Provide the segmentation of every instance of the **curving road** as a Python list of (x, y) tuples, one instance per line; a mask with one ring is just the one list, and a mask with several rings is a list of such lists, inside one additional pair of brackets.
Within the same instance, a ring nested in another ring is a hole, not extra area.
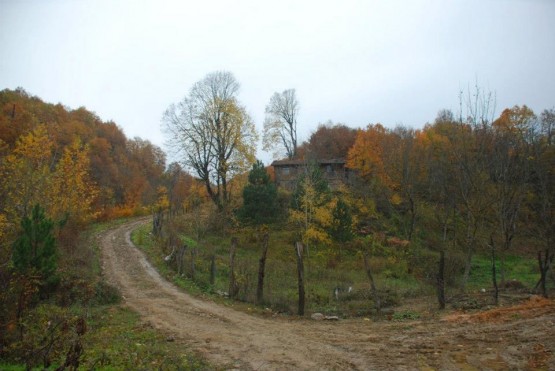
[(121, 290), (125, 304), (140, 314), (145, 321), (185, 342), (215, 365), (231, 368), (260, 370), (341, 369), (379, 370), (384, 369), (408, 370), (429, 369), (455, 370), (492, 369), (527, 369), (537, 357), (540, 364), (555, 365), (555, 305), (530, 318), (515, 318), (504, 322), (476, 324), (468, 321), (451, 321), (373, 322), (360, 319), (345, 320), (338, 322), (318, 322), (306, 319), (263, 318), (249, 315), (215, 303), (195, 298), (180, 290), (162, 278), (130, 240), (131, 231), (146, 220), (142, 219), (116, 227), (100, 235), (103, 270), (107, 280)]

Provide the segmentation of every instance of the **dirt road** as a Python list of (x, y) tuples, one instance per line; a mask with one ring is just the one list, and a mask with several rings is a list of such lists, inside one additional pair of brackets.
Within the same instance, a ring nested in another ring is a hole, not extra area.
[(126, 304), (141, 315), (145, 321), (170, 334), (178, 341), (182, 341), (206, 357), (211, 363), (227, 368), (265, 370), (316, 370), (320, 369), (361, 370), (462, 370), (555, 369), (555, 305), (553, 301), (538, 301), (540, 304), (498, 314), (469, 316), (449, 315), (440, 320), (395, 322), (391, 321), (374, 322), (363, 319), (352, 319), (332, 322), (293, 318), (264, 318), (247, 314), (221, 305), (191, 297), (163, 279), (147, 261), (145, 257), (130, 241), (130, 233), (140, 222), (135, 221), (112, 229), (101, 236), (103, 268), (108, 281), (120, 288)]

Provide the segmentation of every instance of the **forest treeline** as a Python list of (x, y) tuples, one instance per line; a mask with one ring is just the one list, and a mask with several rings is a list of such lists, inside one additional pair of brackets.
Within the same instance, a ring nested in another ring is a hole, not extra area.
[[(51, 303), (63, 307), (75, 303), (88, 303), (92, 300), (103, 300), (112, 290), (100, 281), (95, 268), (99, 263), (90, 247), (83, 246), (79, 235), (93, 222), (104, 221), (116, 218), (150, 214), (156, 207), (182, 206), (193, 180), (178, 164), (166, 164), (166, 155), (159, 147), (141, 138), (127, 138), (115, 122), (104, 122), (94, 113), (84, 108), (70, 109), (60, 104), (47, 103), (21, 89), (11, 90), (0, 91), (0, 359), (7, 353), (29, 360), (40, 358), (45, 354), (31, 355), (45, 344), (35, 343), (41, 339), (32, 334), (34, 324), (30, 317), (39, 303)], [(77, 336), (77, 323), (72, 324), (69, 315), (60, 317), (65, 326), (76, 326), (69, 333)], [(63, 343), (58, 337), (67, 339), (53, 328), (52, 343)]]
[[(291, 246), (296, 242), (298, 259), (312, 250), (334, 268), (343, 250), (361, 254), (374, 289), (374, 302), (380, 302), (371, 273), (372, 254), (392, 257), (397, 270), (405, 270), (408, 276), (435, 282), (440, 306), (445, 306), (445, 283), (455, 275), (462, 289), (470, 276), (475, 255), (492, 257), (492, 278), (497, 299), (497, 276), (505, 282), (504, 257), (513, 252), (537, 258), (539, 276), (537, 287), (546, 297), (555, 254), (554, 183), (555, 155), (553, 133), (555, 114), (553, 109), (536, 114), (526, 105), (504, 109), (498, 117), (493, 116), (493, 97), (478, 90), (461, 99), (460, 112), (440, 111), (435, 119), (420, 129), (372, 124), (358, 130), (329, 122), (319, 126), (304, 143), (297, 139), (298, 102), (294, 89), (274, 94), (266, 108), (263, 137), (264, 148), (283, 158), (305, 160), (306, 169), (292, 192), (275, 189), (272, 171), (255, 159), (258, 133), (244, 106), (237, 99), (239, 84), (229, 72), (216, 72), (195, 84), (182, 101), (169, 107), (162, 118), (168, 139), (182, 163), (167, 164), (164, 151), (144, 138), (127, 138), (115, 122), (105, 122), (85, 108), (73, 109), (44, 102), (21, 89), (0, 91), (0, 346), (16, 359), (23, 359), (43, 346), (36, 337), (30, 336), (33, 311), (40, 303), (48, 302), (65, 307), (72, 303), (102, 302), (113, 295), (111, 289), (100, 281), (94, 267), (98, 262), (90, 248), (79, 245), (79, 233), (92, 222), (127, 216), (154, 214), (153, 231), (163, 253), (170, 257), (192, 244), (207, 254), (211, 265), (209, 284), (213, 286), (215, 263), (214, 246), (202, 247), (211, 235), (230, 236), (250, 227), (265, 245), (261, 260), (262, 274), (271, 231), (287, 232)], [(356, 176), (342, 187), (331, 189), (318, 166), (318, 159), (344, 159), (347, 170)], [(64, 319), (78, 340), (81, 324)], [(256, 303), (263, 303), (263, 279), (257, 288)], [(232, 298), (238, 291), (234, 279), (229, 287)], [(197, 253), (196, 247), (192, 249), (192, 267)], [(182, 261), (175, 268), (183, 274)]]
[[(415, 233), (435, 250), (454, 249), (467, 255), (465, 277), (469, 274), (473, 253), (488, 246), (498, 247), (503, 252), (510, 251), (516, 237), (530, 249), (540, 251), (546, 269), (553, 256), (554, 225), (553, 212), (554, 193), (553, 188), (554, 167), (553, 132), (555, 113), (552, 108), (537, 115), (527, 106), (516, 106), (503, 110), (499, 117), (494, 117), (492, 96), (485, 95), (477, 88), (473, 95), (461, 100), (461, 112), (440, 111), (434, 121), (419, 129), (405, 127), (387, 128), (377, 123), (358, 130), (330, 122), (319, 127), (306, 142), (297, 145), (296, 122), (299, 106), (294, 89), (273, 94), (267, 107), (264, 136), (265, 149), (278, 149), (283, 143), (285, 151), (276, 153), (299, 159), (345, 158), (348, 169), (356, 171), (360, 180), (341, 196), (334, 198), (334, 208), (340, 198), (353, 213), (351, 229), (354, 233), (371, 230), (391, 234), (408, 241), (415, 239)], [(237, 210), (242, 203), (241, 191), (246, 182), (246, 171), (254, 159), (256, 132), (245, 110), (234, 97), (239, 85), (230, 73), (215, 73), (195, 85), (191, 92), (202, 92), (206, 86), (225, 86), (231, 103), (219, 110), (233, 117), (228, 127), (237, 129), (238, 142), (230, 142), (229, 158), (220, 164), (207, 155), (220, 158), (207, 150), (206, 163), (200, 163), (186, 143), (175, 143), (184, 150), (184, 164), (189, 166), (198, 182), (175, 162), (167, 166), (165, 153), (157, 146), (140, 138), (128, 139), (114, 122), (105, 122), (83, 107), (73, 110), (60, 105), (46, 103), (21, 89), (0, 91), (0, 201), (0, 234), (2, 238), (2, 264), (6, 266), (23, 217), (30, 215), (35, 204), (40, 204), (50, 219), (65, 222), (58, 232), (59, 243), (70, 245), (81, 227), (92, 221), (149, 213), (156, 209), (179, 209), (210, 197), (221, 210), (228, 202), (231, 210)], [(170, 107), (163, 117), (169, 128), (184, 117), (174, 114), (180, 107)], [(203, 128), (193, 118), (183, 124)], [(319, 201), (310, 200), (315, 215)], [(324, 227), (318, 229), (316, 220), (313, 230), (325, 231)], [(222, 136), (219, 143), (230, 139)], [(332, 210), (328, 204), (323, 209)]]
[(387, 129), (377, 123), (358, 132), (355, 142), (348, 155), (348, 167), (357, 170), (374, 197), (375, 206), (400, 236), (408, 241), (419, 241), (424, 247), (440, 254), (439, 275), (442, 271), (441, 262), (446, 254), (465, 256), (462, 285), (467, 281), (471, 271), (473, 256), (478, 253), (492, 256), (492, 279), (497, 293), (495, 265), (497, 254), (500, 259), (499, 275), (501, 283), (505, 284), (504, 259), (507, 254), (537, 254), (542, 292), (546, 295), (546, 278), (555, 254), (554, 184), (555, 154), (553, 139), (553, 128), (555, 124), (555, 110), (545, 110), (538, 116), (525, 105), (504, 109), (498, 117), (493, 117), (491, 97), (482, 96), (478, 88), (473, 98), (468, 100), (466, 116), (462, 112), (457, 116), (447, 110), (440, 111), (434, 122), (418, 130), (401, 127)]
[[(553, 272), (555, 224), (553, 206), (555, 200), (553, 128), (555, 121), (555, 112), (552, 108), (537, 114), (525, 105), (506, 108), (496, 117), (494, 95), (479, 88), (460, 94), (459, 113), (441, 109), (435, 119), (420, 129), (405, 127), (387, 128), (377, 122), (357, 131), (341, 124), (321, 124), (306, 142), (300, 143), (297, 133), (300, 105), (294, 89), (273, 93), (266, 108), (262, 139), (265, 150), (273, 151), (275, 156), (292, 160), (284, 171), (297, 173), (293, 190), (274, 190), (260, 163), (254, 163), (247, 184), (239, 181), (254, 161), (256, 131), (245, 108), (238, 99), (239, 83), (230, 72), (216, 71), (194, 84), (187, 95), (179, 102), (170, 106), (163, 116), (163, 124), (170, 143), (182, 154), (183, 164), (199, 179), (216, 210), (197, 215), (197, 219), (213, 214), (220, 217), (189, 224), (203, 227), (187, 231), (201, 243), (204, 235), (219, 233), (228, 226), (243, 226), (278, 223), (277, 231), (291, 231), (291, 238), (303, 245), (296, 253), (299, 259), (311, 249), (331, 259), (344, 249), (357, 251), (365, 256), (377, 253), (393, 256), (398, 269), (404, 265), (411, 277), (427, 279), (436, 287), (440, 308), (446, 307), (446, 281), (456, 282), (463, 290), (472, 271), (474, 256), (487, 257), (491, 263), (491, 278), (496, 303), (499, 289), (506, 285), (506, 257), (511, 254), (531, 256), (537, 261), (539, 279), (535, 289), (548, 296), (547, 277), (555, 278)], [(330, 187), (323, 172), (335, 172), (332, 166), (322, 169), (319, 160), (344, 159), (348, 181), (341, 187)], [(168, 230), (168, 252), (174, 250), (177, 237), (183, 230)], [(213, 220), (224, 221), (207, 232)], [(242, 199), (233, 187), (243, 190)], [(365, 264), (370, 277), (370, 264)]]
[(149, 212), (148, 207), (157, 202), (160, 192), (164, 192), (177, 204), (181, 204), (184, 190), (190, 186), (192, 179), (176, 164), (166, 165), (166, 155), (162, 149), (148, 141), (140, 138), (128, 139), (115, 122), (104, 122), (92, 112), (82, 107), (72, 110), (60, 104), (48, 104), (20, 89), (13, 91), (7, 90), (0, 92), (0, 149), (2, 178), (0, 182), (0, 216), (4, 222), (17, 226), (23, 215), (28, 214), (35, 203), (39, 203), (45, 207), (49, 216), (57, 220), (67, 214), (70, 221), (84, 223), (94, 220), (103, 220)]
[[(555, 255), (555, 150), (553, 133), (555, 125), (555, 113), (553, 109), (543, 111), (537, 116), (527, 105), (505, 108), (497, 118), (493, 116), (493, 96), (477, 89), (460, 104), (467, 109), (456, 114), (448, 110), (440, 110), (435, 120), (419, 129), (400, 126), (387, 128), (380, 124), (371, 124), (348, 135), (349, 129), (343, 125), (322, 126), (296, 152), (306, 160), (322, 158), (327, 154), (346, 159), (347, 169), (356, 172), (358, 181), (352, 182), (341, 198), (346, 201), (353, 215), (352, 230), (355, 236), (367, 235), (382, 245), (387, 237), (400, 238), (409, 246), (407, 264), (417, 267), (415, 259), (418, 249), (439, 254), (438, 282), (444, 291), (443, 262), (445, 255), (462, 261), (462, 288), (468, 281), (474, 257), (478, 254), (491, 256), (493, 266), (492, 279), (497, 291), (497, 274), (501, 285), (505, 284), (505, 257), (510, 254), (536, 256), (540, 280), (535, 288), (547, 296), (546, 282), (549, 274), (555, 279), (551, 268)], [(495, 272), (497, 258), (500, 265)]]

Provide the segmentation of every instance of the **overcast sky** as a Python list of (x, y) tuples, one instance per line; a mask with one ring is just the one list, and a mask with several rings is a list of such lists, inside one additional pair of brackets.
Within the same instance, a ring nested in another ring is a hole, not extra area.
[[(240, 98), (262, 133), (265, 106), (274, 92), (295, 87), (300, 103), (299, 136), (303, 141), (323, 122), (330, 120), (357, 127), (379, 122), (391, 128), (397, 124), (416, 127), (432, 121), (440, 109), (459, 110), (459, 91), (475, 84), (496, 94), (496, 113), (507, 107), (526, 104), (537, 113), (555, 106), (555, 0), (474, 0), (288, 1), (234, 0), (156, 1), (0, 0), (0, 89), (21, 87), (48, 102), (61, 103), (72, 108), (84, 106), (105, 121), (114, 120), (129, 137), (139, 136), (163, 147), (164, 138), (160, 128), (163, 111), (171, 104), (183, 98), (194, 83), (212, 71), (225, 70), (232, 72), (241, 84)], [(267, 154), (258, 153), (267, 163), (272, 158)]]

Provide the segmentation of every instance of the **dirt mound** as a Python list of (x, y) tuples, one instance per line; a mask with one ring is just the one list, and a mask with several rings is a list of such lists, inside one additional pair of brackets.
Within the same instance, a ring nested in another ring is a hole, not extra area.
[(531, 298), (523, 303), (506, 307), (500, 307), (481, 312), (469, 314), (463, 313), (457, 313), (444, 317), (444, 320), (451, 322), (482, 323), (487, 322), (494, 323), (505, 322), (513, 320), (537, 317), (551, 313), (555, 313), (555, 301), (538, 296), (532, 296)]

